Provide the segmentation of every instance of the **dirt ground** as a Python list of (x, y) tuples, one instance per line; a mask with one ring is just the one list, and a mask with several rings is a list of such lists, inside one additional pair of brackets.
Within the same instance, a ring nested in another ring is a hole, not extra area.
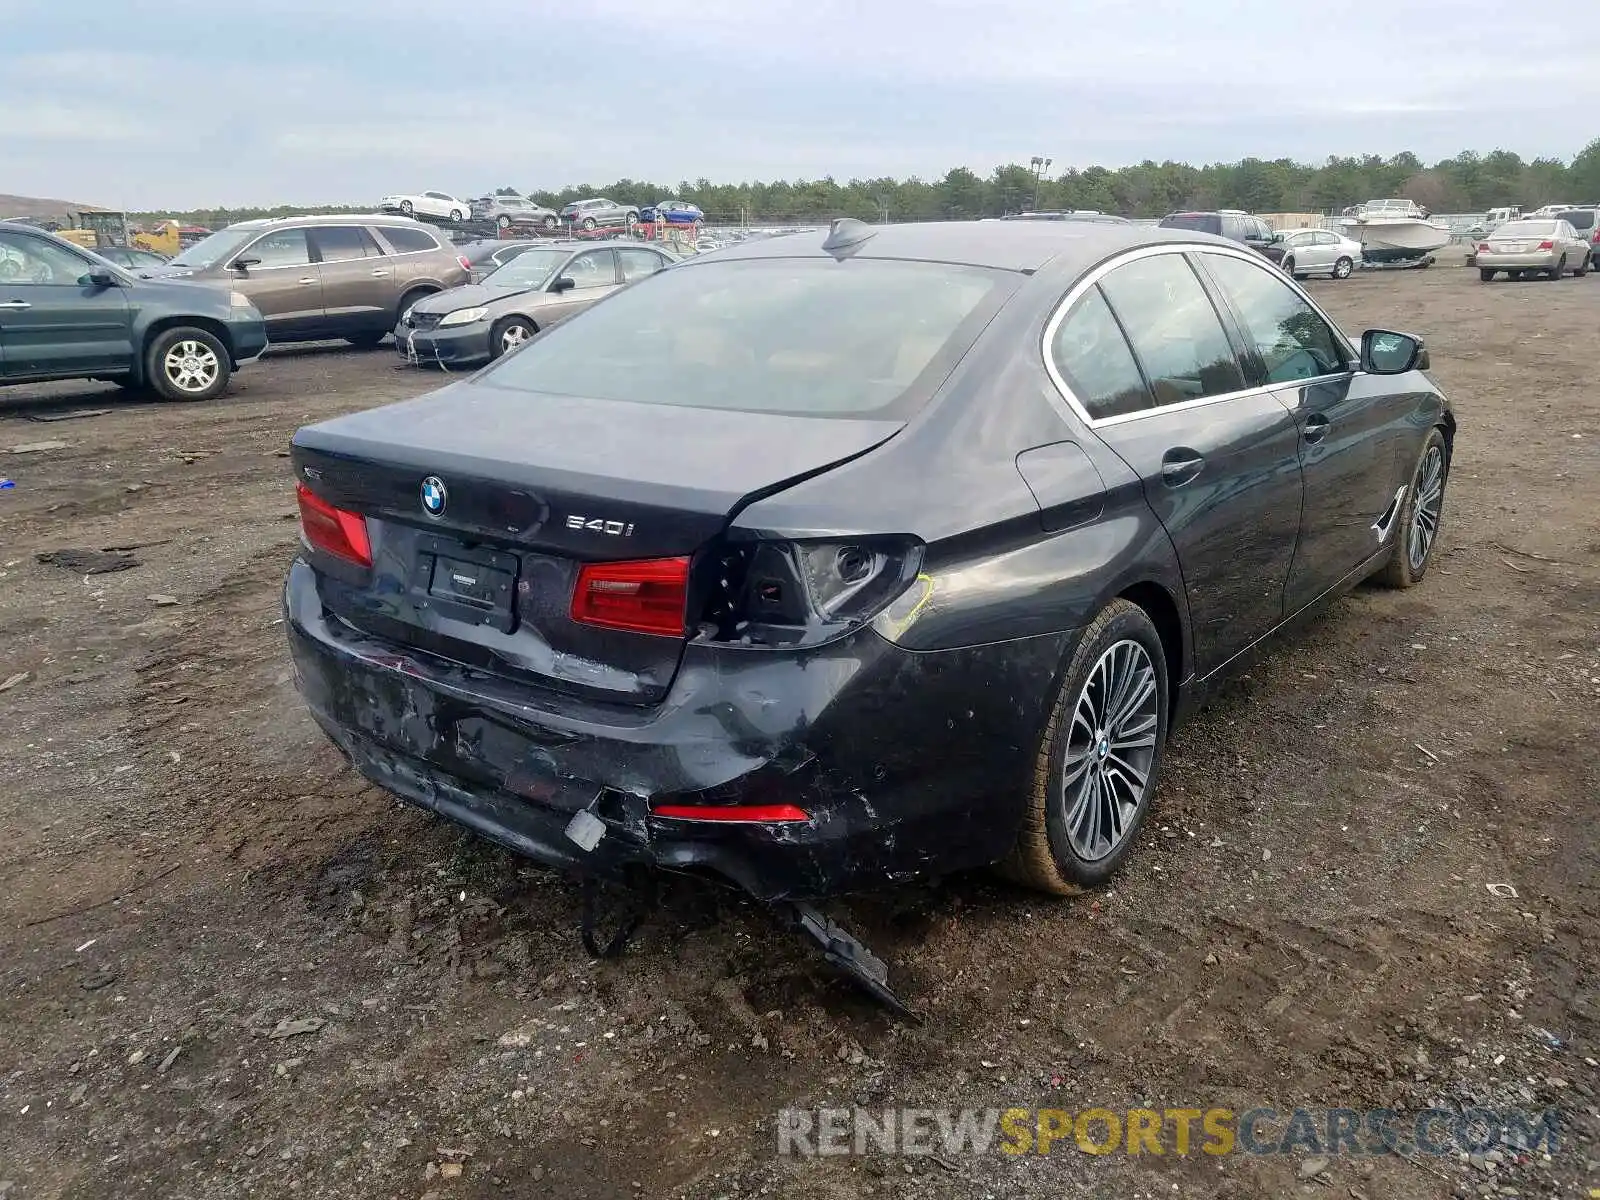
[[(1600, 738), (1599, 279), (1481, 285), (1473, 271), (1443, 267), (1308, 285), (1351, 331), (1378, 324), (1422, 332), (1461, 422), (1440, 556), (1424, 586), (1401, 594), (1362, 588), (1267, 655), (1227, 696), (1175, 736), (1145, 843), (1109, 892), (1060, 903), (978, 875), (832, 908), (886, 959), (924, 1024), (897, 1024), (747, 903), (694, 886), (676, 887), (621, 960), (595, 964), (580, 946), (578, 888), (367, 787), (326, 745), (297, 701), (279, 622), (278, 591), (297, 534), (284, 446), (297, 424), (420, 393), (441, 380), (397, 367), (392, 352), (323, 347), (273, 352), (218, 402), (185, 407), (131, 401), (97, 384), (0, 392), (0, 589), (0, 682), (27, 673), (0, 695), (0, 1197), (33, 1197), (942, 1196), (1594, 1196), (1600, 1185)], [(1380, 1159), (1169, 1156), (778, 1157), (777, 1109), (831, 1105), (1422, 1109), (1433, 1103), (1562, 1108), (1571, 1122), (1555, 1155)], [(97, 575), (38, 555), (110, 547), (137, 565)], [(51, 423), (38, 418), (100, 407), (108, 412)]]

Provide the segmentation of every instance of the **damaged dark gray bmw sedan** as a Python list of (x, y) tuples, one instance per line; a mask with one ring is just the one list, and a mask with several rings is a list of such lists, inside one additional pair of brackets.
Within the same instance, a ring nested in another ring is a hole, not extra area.
[(1000, 222), (875, 227), (844, 219), (827, 232), (750, 242), (685, 263), (620, 292), (472, 377), (415, 400), (302, 428), (292, 442), (304, 542), (287, 580), (284, 606), (299, 686), (315, 718), (361, 772), (392, 792), (539, 860), (606, 877), (657, 868), (714, 874), (767, 901), (805, 899), (999, 862), (1028, 883), (1057, 894), (1104, 882), (1126, 857), (1146, 816), (1170, 727), (1269, 634), (1370, 575), (1402, 588), (1422, 579), (1436, 543), (1456, 426), (1416, 337), (1377, 329), (1352, 344), (1296, 285), (1254, 254), (1216, 237), (1128, 225)]

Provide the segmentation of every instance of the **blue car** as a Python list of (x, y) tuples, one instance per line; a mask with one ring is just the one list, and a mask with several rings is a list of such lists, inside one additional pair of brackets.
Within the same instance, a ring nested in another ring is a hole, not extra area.
[(654, 222), (661, 221), (674, 224), (694, 224), (705, 219), (702, 210), (695, 204), (680, 200), (666, 199), (640, 209), (640, 220), (644, 222)]

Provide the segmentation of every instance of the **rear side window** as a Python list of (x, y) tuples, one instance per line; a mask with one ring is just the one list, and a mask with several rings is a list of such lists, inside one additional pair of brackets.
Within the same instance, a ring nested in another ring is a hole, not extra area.
[(1050, 348), (1053, 364), (1092, 418), (1098, 420), (1150, 408), (1154, 404), (1124, 336), (1098, 288), (1091, 288), (1076, 304), (1057, 329)]
[(439, 245), (432, 234), (425, 229), (394, 226), (380, 226), (378, 231), (398, 253), (420, 252), (438, 249)]
[(1216, 235), (1220, 235), (1223, 231), (1220, 214), (1210, 213), (1184, 213), (1167, 216), (1160, 223), (1161, 227), (1188, 230)]
[(667, 405), (826, 417), (900, 417), (920, 409), (1019, 281), (1009, 273), (943, 264), (862, 259), (846, 261), (777, 258), (709, 263), (662, 271), (548, 330), (518, 353), (499, 360), (480, 378), (489, 385), (564, 395)]
[(616, 253), (622, 271), (624, 283), (634, 282), (658, 271), (667, 264), (665, 259), (653, 251), (645, 249), (625, 249), (619, 248)]
[(309, 232), (323, 262), (336, 262), (381, 256), (382, 252), (368, 233), (361, 226), (327, 226), (311, 228)]
[(1204, 254), (1201, 259), (1233, 309), (1245, 338), (1260, 360), (1264, 371), (1263, 384), (1278, 384), (1339, 373), (1348, 370), (1347, 357), (1330, 325), (1277, 273), (1263, 266), (1224, 254)]
[(1186, 259), (1180, 254), (1168, 253), (1140, 259), (1111, 270), (1101, 281), (1101, 288), (1126, 333), (1159, 407), (1243, 390), (1243, 374), (1217, 312)]

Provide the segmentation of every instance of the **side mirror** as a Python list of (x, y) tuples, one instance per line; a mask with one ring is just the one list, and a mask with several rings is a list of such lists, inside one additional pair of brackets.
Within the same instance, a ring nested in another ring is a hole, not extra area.
[(1368, 330), (1361, 337), (1361, 366), (1364, 371), (1379, 375), (1398, 375), (1413, 370), (1427, 369), (1429, 362), (1427, 351), (1421, 339), (1413, 335), (1383, 330)]
[(1279, 232), (1275, 232), (1270, 235), (1270, 241), (1275, 244), (1282, 243), (1286, 240), (1283, 234)]
[(251, 256), (249, 257), (240, 257), (233, 260), (230, 264), (230, 268), (241, 271), (246, 271), (253, 266), (259, 265), (262, 260), (258, 257)]
[(113, 273), (103, 268), (93, 268), (86, 274), (87, 283), (91, 286), (102, 288), (109, 288), (117, 285), (117, 279)]
[(569, 276), (561, 275), (556, 277), (550, 286), (550, 291), (554, 293), (562, 293), (569, 290), (573, 290), (576, 286), (576, 282)]

